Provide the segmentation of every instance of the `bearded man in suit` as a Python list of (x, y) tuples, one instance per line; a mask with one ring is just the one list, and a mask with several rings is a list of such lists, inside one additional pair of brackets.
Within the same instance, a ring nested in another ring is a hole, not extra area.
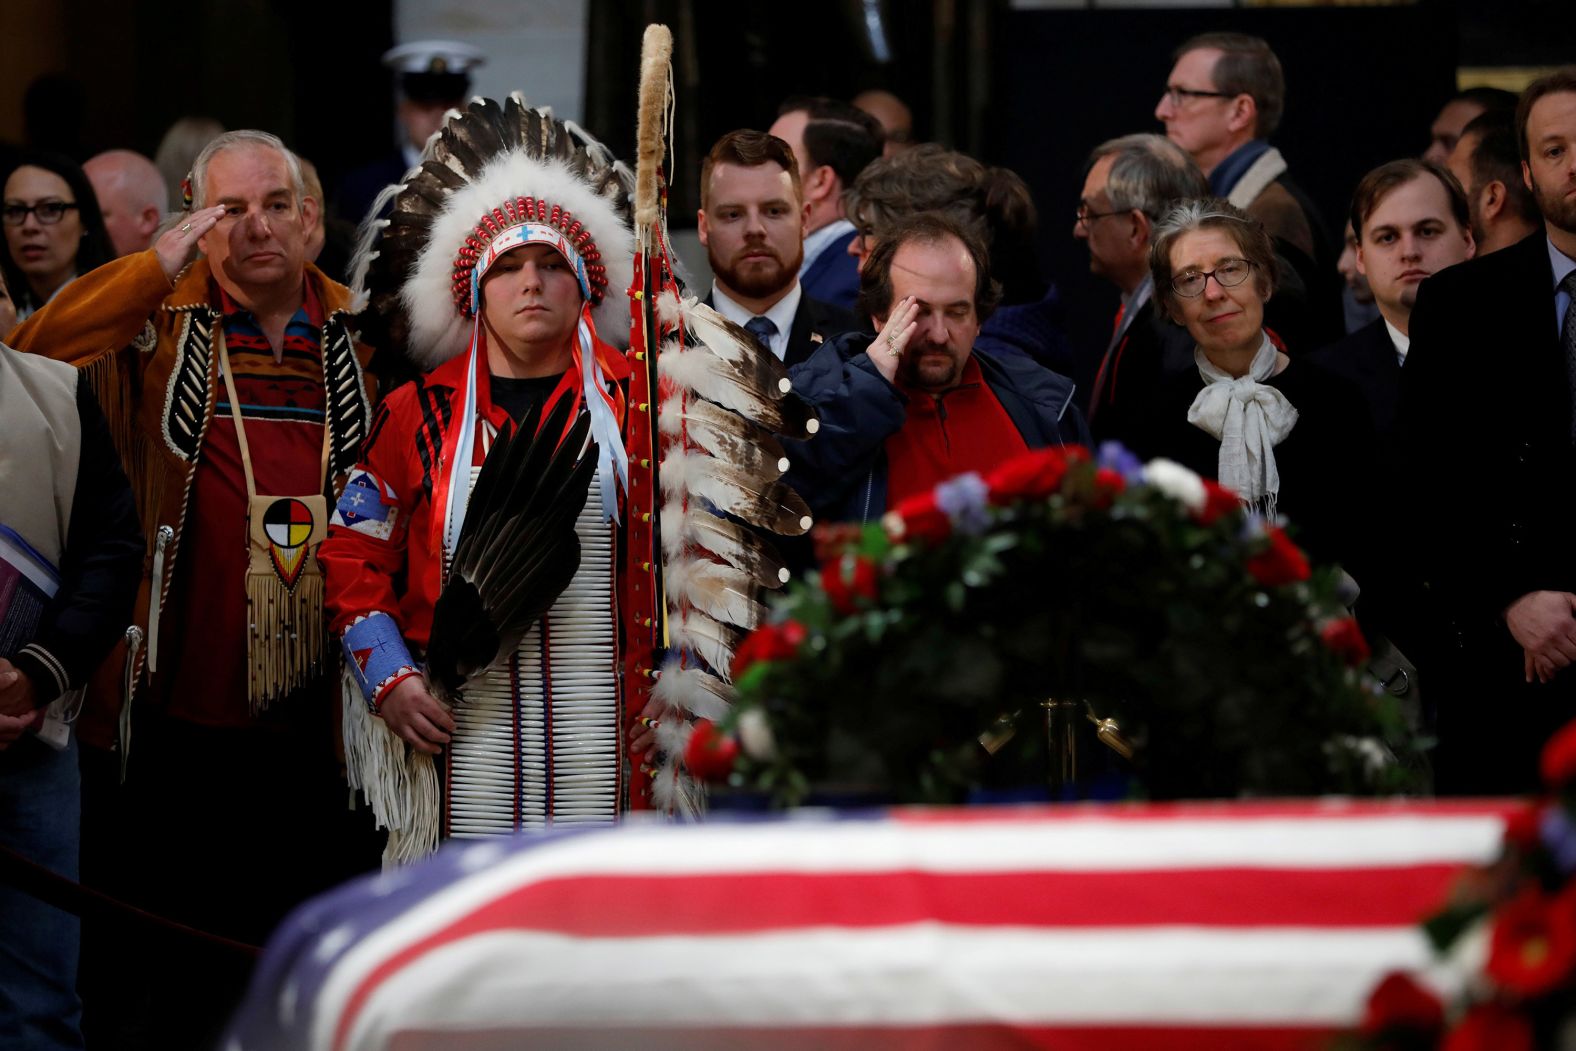
[(1523, 175), (1544, 216), (1543, 229), (1515, 245), (1449, 269), (1422, 283), (1410, 321), (1411, 348), (1402, 380), (1401, 420), (1410, 454), (1428, 559), (1425, 583), (1442, 618), (1436, 635), (1448, 693), (1439, 699), (1436, 787), (1446, 793), (1507, 793), (1535, 788), (1538, 751), (1553, 731), (1576, 715), (1576, 552), (1571, 526), (1576, 509), (1576, 398), (1576, 121), (1576, 68), (1562, 69), (1531, 84), (1519, 99), (1517, 121)]

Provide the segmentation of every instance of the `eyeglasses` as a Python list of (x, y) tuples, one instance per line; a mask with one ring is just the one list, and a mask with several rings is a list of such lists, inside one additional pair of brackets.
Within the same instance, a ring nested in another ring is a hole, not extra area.
[(1237, 258), (1233, 259), (1228, 258), (1220, 262), (1214, 270), (1208, 271), (1190, 270), (1174, 276), (1171, 282), (1172, 289), (1179, 295), (1186, 298), (1193, 298), (1202, 294), (1209, 278), (1213, 277), (1221, 288), (1237, 287), (1246, 280), (1256, 264), (1249, 260)]
[(46, 200), (30, 206), (17, 202), (7, 202), (0, 209), (0, 217), (7, 226), (19, 226), (23, 224), (30, 213), (35, 214), (40, 224), (51, 225), (60, 222), (67, 211), (79, 207), (78, 203), (55, 200)]
[(1232, 93), (1217, 91), (1208, 91), (1189, 89), (1168, 85), (1163, 92), (1163, 97), (1167, 98), (1174, 108), (1180, 108), (1188, 99), (1197, 98), (1217, 98), (1228, 99), (1235, 98), (1237, 93)]
[(1080, 205), (1077, 211), (1075, 224), (1081, 224), (1087, 227), (1094, 221), (1102, 218), (1128, 214), (1132, 209), (1117, 210), (1108, 212), (1090, 212), (1086, 206)]

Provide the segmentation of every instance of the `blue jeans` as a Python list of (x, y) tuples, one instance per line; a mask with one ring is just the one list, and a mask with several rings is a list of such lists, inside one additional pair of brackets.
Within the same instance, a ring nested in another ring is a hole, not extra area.
[[(76, 990), (80, 930), (78, 918), (9, 887), (0, 884), (0, 1047), (28, 1051), (84, 1047), (80, 1032), (80, 1003)], [(80, 782), (75, 735), (64, 751), (55, 751), (26, 734), (0, 754), (0, 844), (30, 860), (73, 880), (77, 878), (80, 834)]]

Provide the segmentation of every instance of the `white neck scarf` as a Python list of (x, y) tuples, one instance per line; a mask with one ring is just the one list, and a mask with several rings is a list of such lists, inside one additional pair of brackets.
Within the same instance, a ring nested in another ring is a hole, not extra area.
[(1262, 382), (1274, 373), (1278, 353), (1266, 334), (1245, 375), (1237, 379), (1213, 365), (1201, 350), (1195, 348), (1195, 362), (1206, 383), (1189, 408), (1187, 421), (1220, 440), (1218, 481), (1235, 491), (1249, 508), (1259, 507), (1273, 520), (1281, 482), (1272, 449), (1292, 431), (1299, 413), (1278, 389)]

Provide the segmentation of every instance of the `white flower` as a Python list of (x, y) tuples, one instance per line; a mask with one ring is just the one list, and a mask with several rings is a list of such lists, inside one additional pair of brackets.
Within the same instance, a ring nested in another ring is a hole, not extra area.
[(1191, 470), (1175, 462), (1160, 457), (1149, 462), (1144, 469), (1145, 481), (1182, 504), (1192, 513), (1201, 513), (1206, 506), (1207, 494), (1200, 476)]
[(737, 735), (741, 746), (747, 755), (756, 760), (769, 761), (776, 756), (776, 745), (769, 723), (763, 712), (758, 709), (749, 709), (741, 714), (737, 723)]

